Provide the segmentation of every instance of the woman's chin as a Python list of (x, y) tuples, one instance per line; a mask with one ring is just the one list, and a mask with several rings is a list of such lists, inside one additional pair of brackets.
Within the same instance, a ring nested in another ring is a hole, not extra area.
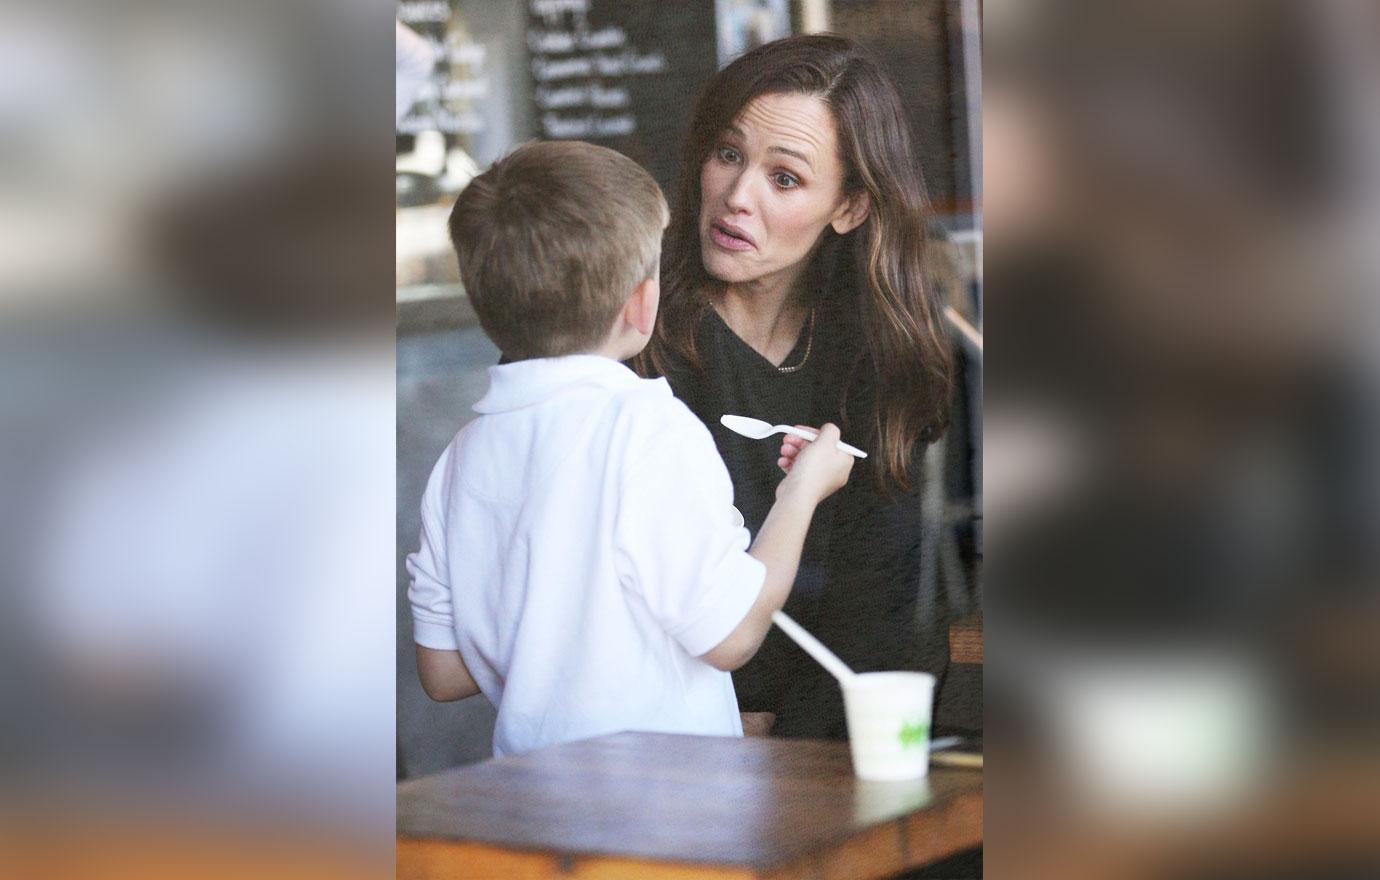
[(716, 280), (725, 283), (740, 283), (751, 280), (756, 277), (756, 273), (740, 259), (711, 246), (702, 249), (702, 260), (705, 271)]

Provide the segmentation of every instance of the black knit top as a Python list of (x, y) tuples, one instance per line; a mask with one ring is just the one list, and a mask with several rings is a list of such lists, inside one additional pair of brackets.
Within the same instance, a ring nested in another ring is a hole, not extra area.
[[(947, 661), (947, 620), (916, 620), (916, 607), (943, 608), (944, 602), (916, 603), (920, 586), (921, 514), (918, 484), (908, 493), (883, 494), (875, 475), (876, 457), (856, 462), (847, 485), (819, 505), (807, 536), (799, 574), (784, 610), (857, 671), (919, 669), (940, 675)], [(754, 440), (732, 433), (718, 422), (722, 414), (743, 415), (776, 424), (839, 424), (843, 440), (868, 451), (876, 450), (875, 391), (867, 359), (849, 339), (847, 318), (821, 309), (814, 315), (813, 339), (808, 326), (782, 366), (804, 365), (784, 374), (736, 335), (712, 308), (698, 328), (697, 345), (703, 371), (674, 361), (665, 372), (672, 389), (708, 427), (733, 479), (735, 502), (754, 537), (775, 499), (775, 488), (784, 475), (776, 465), (782, 437)], [(733, 675), (741, 711), (771, 711), (777, 715), (774, 736), (846, 739), (841, 693), (835, 680), (774, 626), (756, 656)], [(913, 482), (919, 483), (921, 450), (917, 448)]]

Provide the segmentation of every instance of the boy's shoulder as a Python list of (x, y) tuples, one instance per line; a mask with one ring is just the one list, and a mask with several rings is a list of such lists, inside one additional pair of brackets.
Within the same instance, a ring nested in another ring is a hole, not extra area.
[(671, 456), (689, 471), (696, 472), (702, 467), (718, 465), (721, 461), (713, 438), (708, 428), (681, 399), (675, 396), (664, 378), (641, 380), (639, 386), (621, 389), (616, 403), (614, 433), (625, 440), (624, 449), (638, 458), (651, 457), (662, 461)]
[(623, 387), (615, 393), (618, 417), (638, 426), (653, 429), (677, 428), (690, 429), (696, 426), (703, 428), (703, 424), (682, 400), (674, 395), (666, 378), (638, 379), (637, 384)]
[[(488, 454), (508, 446), (505, 434), (514, 430), (519, 438), (528, 436), (533, 421), (560, 426), (572, 436), (603, 437), (601, 448), (615, 458), (637, 457), (658, 450), (690, 448), (715, 451), (713, 440), (703, 422), (673, 392), (666, 378), (642, 378), (622, 364), (582, 358), (562, 364), (533, 364), (527, 371), (533, 380), (513, 379), (519, 374), (512, 370), (498, 380), (508, 383), (490, 395), (475, 406), (477, 416), (459, 430), (447, 450), (452, 456), (463, 460), (478, 445)], [(560, 373), (549, 369), (560, 365)], [(520, 412), (517, 422), (511, 418)]]

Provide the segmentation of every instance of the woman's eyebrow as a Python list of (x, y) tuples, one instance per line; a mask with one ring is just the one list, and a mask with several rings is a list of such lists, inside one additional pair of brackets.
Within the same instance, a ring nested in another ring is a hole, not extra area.
[[(781, 146), (773, 146), (768, 148), (767, 152), (784, 154), (798, 159), (802, 161), (813, 171), (813, 164), (810, 158), (805, 154), (796, 150)], [(725, 130), (728, 133), (734, 135), (742, 140), (746, 140), (746, 135), (741, 129), (733, 125), (728, 125)]]
[(774, 146), (767, 149), (769, 153), (774, 152), (790, 156), (800, 160), (813, 170), (813, 165), (809, 157), (802, 153), (785, 147), (778, 146)]

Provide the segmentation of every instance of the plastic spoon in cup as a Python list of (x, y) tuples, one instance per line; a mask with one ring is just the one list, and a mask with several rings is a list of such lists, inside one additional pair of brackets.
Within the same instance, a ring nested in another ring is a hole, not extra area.
[[(763, 439), (778, 433), (784, 433), (800, 437), (810, 441), (816, 440), (818, 436), (816, 432), (792, 426), (780, 425), (772, 425), (764, 421), (747, 417), (726, 414), (721, 416), (721, 424), (738, 434), (754, 439)], [(867, 458), (867, 453), (846, 443), (838, 442), (837, 449), (859, 458)]]
[(791, 618), (782, 611), (775, 611), (772, 616), (773, 621), (803, 649), (809, 654), (837, 679), (841, 686), (847, 687), (854, 682), (857, 676), (844, 662)]

